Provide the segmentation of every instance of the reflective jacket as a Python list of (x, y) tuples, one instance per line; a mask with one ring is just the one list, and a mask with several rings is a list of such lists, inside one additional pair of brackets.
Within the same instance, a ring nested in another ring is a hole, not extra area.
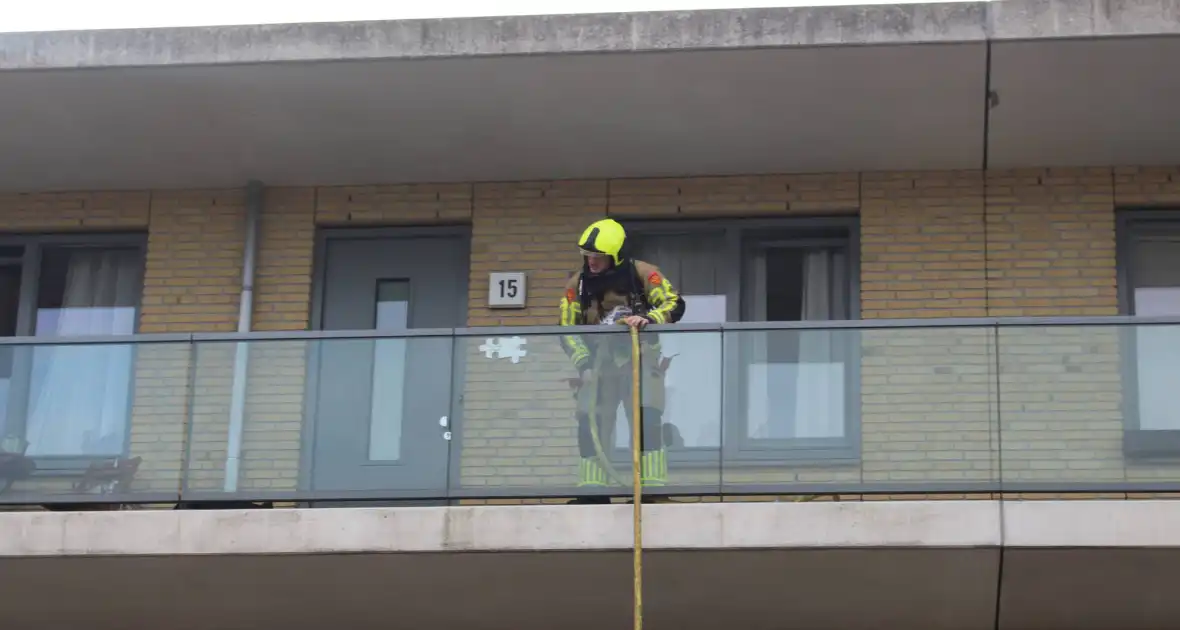
[[(589, 295), (582, 284), (582, 271), (575, 272), (568, 281), (560, 303), (560, 326), (594, 325), (599, 324), (605, 315), (617, 307), (624, 306), (655, 324), (675, 323), (681, 319), (685, 310), (685, 301), (675, 290), (672, 284), (656, 266), (639, 260), (632, 260), (631, 264), (635, 272), (630, 285), (606, 290), (600, 295)], [(592, 357), (592, 347), (582, 335), (564, 335), (561, 340), (563, 348), (578, 370), (588, 368)]]

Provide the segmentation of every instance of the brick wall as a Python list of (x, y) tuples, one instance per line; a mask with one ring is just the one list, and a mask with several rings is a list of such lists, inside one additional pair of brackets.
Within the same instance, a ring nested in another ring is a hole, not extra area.
[(415, 225), (458, 222), (468, 222), (471, 218), (472, 184), (423, 184), (418, 185), (335, 187), (318, 189), (315, 205), (315, 223), (323, 226), (354, 227), (396, 225)]
[(1180, 166), (1175, 167), (1120, 167), (1113, 170), (1115, 185), (1115, 201), (1119, 207), (1156, 207), (1180, 204)]
[[(186, 332), (231, 332), (236, 330), (244, 238), (245, 196), (242, 190), (155, 192), (152, 197), (140, 330), (145, 333)], [(138, 399), (132, 419), (133, 455), (145, 456), (145, 463), (157, 458), (168, 469), (142, 468), (135, 487), (153, 486), (173, 490), (180, 488), (180, 463), (186, 461), (190, 488), (203, 489), (217, 485), (224, 465), (232, 379), (232, 347), (228, 344), (209, 344), (198, 347), (177, 344), (164, 362), (167, 366), (169, 399), (149, 406)], [(192, 395), (191, 425), (185, 430), (185, 406), (174, 404), (178, 395)], [(149, 370), (153, 380), (164, 365), (137, 364), (139, 371)], [(136, 440), (139, 434), (152, 441), (139, 450)]]
[(0, 229), (6, 233), (37, 232), (75, 232), (87, 230), (118, 230), (142, 231), (147, 228), (150, 211), (150, 192), (125, 192), (9, 194), (0, 194)]
[(1115, 283), (1115, 256), (1113, 179), (1109, 169), (1085, 170), (1042, 170), (989, 173), (987, 180), (987, 265), (988, 313), (996, 316), (1080, 315), (1117, 315), (1117, 297)]
[(979, 317), (988, 314), (985, 288), (986, 244), (984, 213), (984, 190), (982, 174), (977, 172), (950, 173), (871, 173), (863, 175), (861, 213), (861, 310), (863, 318)]
[[(1118, 332), (1108, 328), (1004, 328), (998, 337), (998, 405), (1001, 423), (1000, 457), (1005, 482), (1093, 480), (1120, 481), (1123, 471)], [(989, 313), (998, 316), (1076, 315), (1117, 315), (1113, 179), (1109, 169), (1040, 170), (988, 173), (988, 273)]]
[[(985, 328), (869, 329), (862, 334), (861, 422), (863, 479), (868, 482), (901, 483), (932, 479), (953, 482), (996, 480), (997, 418), (994, 401), (994, 332)], [(984, 180), (980, 172), (943, 173), (874, 173), (863, 176), (861, 216), (862, 318), (980, 317), (987, 315), (986, 272), (987, 265)]]
[[(667, 218), (860, 214), (862, 309), (864, 319), (1030, 315), (1103, 315), (1115, 313), (1114, 207), (1180, 204), (1180, 169), (1119, 168), (990, 172), (943, 172), (357, 187), (269, 190), (262, 222), (254, 322), (258, 330), (302, 330), (308, 327), (314, 235), (318, 228), (471, 222), (470, 326), (553, 324), (563, 281), (579, 262), (571, 244), (587, 223), (606, 214), (623, 218)], [(1122, 395), (1118, 340), (1109, 330), (1091, 327), (1069, 330), (1005, 329), (998, 335), (975, 329), (884, 329), (861, 332), (861, 465), (726, 467), (726, 482), (983, 480), (998, 478), (1001, 461), (1008, 481), (1176, 479), (1180, 470), (1166, 463), (1126, 464), (1121, 451)], [(244, 222), (243, 193), (235, 190), (0, 196), (0, 214), (8, 231), (124, 229), (148, 230), (149, 241), (141, 327), (142, 332), (233, 331), (236, 323)], [(551, 337), (531, 336), (520, 364), (483, 355), (484, 337), (460, 340), (466, 375), (458, 484), (472, 489), (568, 486), (575, 480), (576, 454), (569, 365)], [(140, 350), (131, 449), (145, 458), (139, 489), (175, 489), (187, 440), (192, 485), (211, 490), (223, 484), (233, 345), (203, 344), (192, 362), (188, 347), (161, 345)], [(257, 342), (252, 353), (241, 483), (243, 489), (292, 489), (298, 476), (305, 373), (303, 342)], [(511, 268), (529, 271), (529, 300), (523, 310), (495, 311), (483, 307), (487, 273)], [(676, 483), (719, 484), (717, 468), (672, 467)], [(192, 436), (182, 430), (190, 378), (196, 390)]]

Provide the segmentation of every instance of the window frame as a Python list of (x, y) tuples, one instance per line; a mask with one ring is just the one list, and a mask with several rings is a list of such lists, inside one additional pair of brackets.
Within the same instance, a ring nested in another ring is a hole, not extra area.
[[(1140, 427), (1140, 404), (1138, 393), (1137, 325), (1121, 326), (1119, 337), (1122, 390), (1122, 409), (1124, 425), (1123, 452), (1127, 459), (1140, 461), (1164, 458), (1173, 460), (1180, 457), (1180, 430), (1147, 430)], [(1134, 293), (1135, 284), (1134, 261), (1137, 244), (1155, 227), (1164, 226), (1180, 232), (1180, 209), (1125, 208), (1116, 210), (1116, 273), (1118, 308), (1121, 315), (1135, 316)]]
[[(843, 438), (792, 440), (753, 440), (746, 437), (745, 395), (727, 396), (725, 392), (740, 391), (742, 359), (741, 344), (722, 344), (722, 374), (721, 447), (689, 447), (668, 449), (668, 461), (678, 466), (717, 466), (719, 460), (726, 466), (765, 466), (775, 461), (801, 466), (859, 465), (861, 454), (861, 346), (857, 329), (840, 329), (851, 338), (846, 358), (845, 401), (845, 434)], [(850, 320), (860, 320), (860, 219), (858, 215), (835, 215), (828, 217), (716, 218), (694, 220), (664, 219), (621, 220), (630, 237), (641, 243), (643, 237), (723, 232), (722, 276), (726, 278), (726, 322), (741, 322), (749, 307), (747, 285), (749, 279), (743, 276), (747, 252), (742, 246), (747, 239), (763, 230), (843, 230), (846, 236), (838, 240), (848, 249), (848, 312)], [(800, 236), (791, 240), (800, 242), (832, 243), (832, 235)], [(626, 450), (614, 447), (610, 459), (625, 463), (630, 457)], [(788, 323), (771, 322), (772, 326), (785, 330), (793, 329)]]
[[(103, 232), (49, 233), (0, 234), (0, 247), (23, 247), (20, 259), (14, 257), (4, 259), (21, 265), (21, 281), (17, 306), (16, 335), (13, 345), (13, 371), (11, 379), (17, 382), (9, 389), (17, 398), (10, 398), (8, 404), (9, 418), (4, 431), (5, 435), (17, 435), (27, 440), (27, 414), (33, 349), (38, 342), (52, 341), (55, 337), (35, 335), (36, 310), (41, 288), (43, 253), (46, 247), (64, 247), (110, 249), (136, 249), (141, 263), (139, 289), (136, 296), (134, 324), (131, 335), (139, 334), (147, 263), (147, 234), (140, 232)], [(128, 408), (122, 447), (119, 453), (108, 455), (56, 455), (31, 457), (36, 465), (36, 476), (66, 476), (80, 474), (94, 462), (128, 456), (131, 446), (131, 425), (134, 408), (132, 403)], [(134, 402), (136, 382), (133, 374), (128, 387), (129, 401)], [(133, 371), (138, 358), (138, 346), (132, 343), (131, 366)]]

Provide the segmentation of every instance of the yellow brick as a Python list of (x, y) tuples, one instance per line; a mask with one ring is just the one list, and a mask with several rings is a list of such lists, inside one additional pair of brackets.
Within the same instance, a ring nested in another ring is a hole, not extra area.
[(1150, 168), (1131, 168), (1115, 169), (1115, 197), (1118, 206), (1153, 207), (1173, 207), (1180, 202), (1180, 167), (1154, 167)]
[[(985, 251), (970, 245), (984, 242), (983, 176), (978, 173), (914, 173), (902, 178), (894, 174), (867, 173), (862, 177), (861, 236), (862, 284), (861, 305), (863, 318), (908, 317), (980, 316), (986, 314), (987, 302), (980, 292), (986, 285)], [(937, 298), (931, 297), (929, 291), (944, 284), (947, 289)]]
[[(1003, 316), (1117, 314), (1117, 293), (1115, 285), (1115, 232), (1113, 174), (1107, 169), (1026, 169), (988, 173), (987, 240), (1011, 244), (988, 255), (988, 290), (1002, 292), (1003, 299), (993, 297), (988, 314)], [(1028, 279), (1012, 283), (1006, 279), (1025, 269), (1029, 273), (1016, 276)], [(1074, 288), (1076, 282), (1089, 288), (1083, 292)], [(1005, 195), (1017, 179), (1021, 184)]]

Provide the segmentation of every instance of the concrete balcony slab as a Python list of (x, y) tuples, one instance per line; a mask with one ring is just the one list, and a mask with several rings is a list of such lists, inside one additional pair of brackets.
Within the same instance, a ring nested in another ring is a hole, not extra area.
[[(132, 627), (282, 629), (425, 627), (538, 630), (558, 625), (576, 630), (626, 626), (631, 607), (631, 509), (621, 506), (498, 506), (231, 511), (152, 511), (0, 514), (0, 604), (10, 627), (86, 627), (98, 630)], [(881, 628), (1046, 630), (1060, 628), (1111, 630), (1170, 627), (1180, 608), (1169, 587), (1180, 579), (1177, 530), (1180, 501), (914, 501), (833, 503), (732, 503), (645, 506), (645, 605), (647, 628), (693, 630), (738, 625), (759, 630), (868, 630)], [(48, 595), (69, 605), (46, 605)]]
[[(632, 542), (632, 512), (629, 506), (570, 506), (555, 505), (277, 510), (71, 512), (20, 512), (0, 515), (0, 557), (50, 556), (197, 555), (371, 553), (608, 551), (630, 549)], [(644, 541), (650, 550), (716, 550), (798, 548), (984, 548), (1000, 546), (999, 504), (981, 501), (918, 501), (908, 502), (800, 503), (732, 503), (644, 506)]]

